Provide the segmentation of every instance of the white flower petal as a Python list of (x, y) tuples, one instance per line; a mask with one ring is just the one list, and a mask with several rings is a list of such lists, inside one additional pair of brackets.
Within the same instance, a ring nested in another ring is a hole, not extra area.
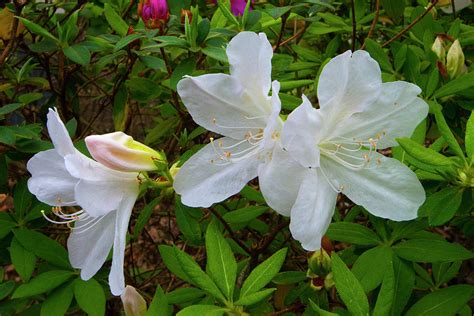
[(322, 123), (320, 113), (320, 111), (313, 108), (309, 100), (303, 95), (303, 103), (289, 115), (283, 126), (282, 137), (282, 146), (288, 151), (290, 155), (304, 167), (310, 168), (315, 168), (319, 166), (320, 155), (320, 151), (317, 145)]
[(381, 91), (381, 71), (377, 62), (365, 51), (359, 50), (353, 53), (349, 51), (335, 57), (326, 65), (322, 71), (319, 79), (317, 92), (320, 108), (331, 113), (334, 120), (358, 112), (365, 110), (365, 108), (377, 99)]
[(292, 234), (293, 238), (301, 242), (302, 247), (310, 252), (321, 248), (321, 240), (329, 225), (335, 208), (337, 193), (330, 185), (322, 174), (319, 168), (312, 170), (307, 170), (305, 176), (298, 193), (297, 199), (291, 211), (290, 230)]
[(357, 140), (366, 141), (370, 138), (374, 138), (381, 137), (376, 146), (380, 149), (398, 145), (394, 138), (403, 137), (410, 137), (418, 124), (426, 117), (429, 107), (422, 99), (416, 96), (422, 91), (418, 86), (407, 82), (397, 81), (397, 82), (382, 83), (382, 93), (377, 101), (374, 102), (366, 111), (354, 114), (342, 123), (344, 126), (340, 128), (340, 135), (349, 138), (357, 137)]
[(239, 80), (234, 77), (223, 74), (208, 74), (196, 77), (187, 77), (179, 81), (177, 89), (180, 96), (184, 104), (195, 122), (209, 130), (236, 139), (244, 139), (246, 134), (250, 131), (254, 135), (259, 132), (259, 129), (264, 129), (267, 123), (267, 119), (272, 110), (271, 100), (268, 96), (263, 102), (255, 102), (253, 100)]
[[(352, 170), (345, 167), (333, 160), (323, 156), (321, 160), (321, 167), (330, 180), (331, 179), (336, 187), (343, 187), (342, 192), (355, 203), (364, 207), (371, 213), (377, 216), (397, 221), (410, 220), (417, 217), (417, 210), (423, 203), (425, 199), (425, 192), (415, 173), (402, 163), (395, 159), (389, 158), (377, 153), (372, 152), (370, 155), (371, 159), (369, 164), (363, 170)], [(369, 154), (368, 151), (360, 151), (357, 156), (362, 157)]]
[(258, 171), (259, 183), (260, 189), (268, 205), (273, 209), (282, 215), (286, 216), (290, 216), (290, 210), (295, 202), (302, 179), (303, 179), (307, 169), (304, 168), (289, 155), (286, 151), (282, 150), (280, 146), (276, 145), (273, 151), (271, 160), (266, 163), (259, 166)]
[(247, 91), (249, 91), (257, 99), (262, 96), (267, 96), (269, 92), (271, 80), (271, 61), (273, 53), (272, 47), (264, 33), (257, 34), (253, 32), (241, 32), (234, 37), (229, 43), (226, 51), (230, 66), (230, 73), (240, 81)]
[(272, 93), (271, 100), (273, 109), (268, 119), (267, 125), (264, 130), (264, 140), (265, 138), (264, 144), (266, 149), (270, 149), (274, 147), (275, 142), (279, 140), (283, 123), (283, 122), (279, 115), (281, 110), (281, 101), (278, 94), (280, 89), (280, 83), (276, 80), (272, 82)]
[[(225, 136), (207, 145), (189, 159), (181, 168), (176, 176), (174, 183), (174, 188), (177, 193), (181, 195), (183, 204), (195, 207), (209, 207), (214, 203), (219, 202), (239, 192), (245, 185), (249, 181), (257, 176), (257, 167), (260, 162), (259, 158), (262, 153), (255, 153), (249, 148), (253, 147), (246, 141), (229, 149), (224, 148), (233, 146), (238, 142)], [(237, 159), (237, 161), (229, 162), (224, 158), (224, 151), (231, 153), (231, 160)], [(242, 155), (237, 153), (248, 150), (248, 154)]]
[(56, 110), (50, 108), (47, 117), (47, 129), (56, 151), (62, 156), (76, 153), (77, 151), (74, 146), (70, 137), (64, 124), (61, 120)]
[(126, 245), (126, 237), (129, 221), (134, 204), (138, 195), (138, 186), (135, 191), (126, 196), (119, 206), (117, 210), (115, 226), (115, 235), (113, 249), (113, 254), (111, 270), (109, 276), (109, 283), (112, 294), (116, 296), (121, 295), (125, 287), (124, 274), (123, 270), (125, 249)]
[(100, 218), (93, 218), (89, 217), (75, 221), (75, 227), (68, 239), (67, 243), (69, 258), (71, 265), (75, 268), (81, 269), (81, 279), (88, 280), (97, 273), (104, 263), (112, 247), (115, 232), (114, 229), (116, 212), (112, 212)]
[(73, 176), (79, 179), (90, 181), (114, 181), (118, 182), (126, 180), (135, 180), (139, 173), (135, 172), (124, 172), (111, 169), (95, 161), (80, 153), (73, 155), (67, 155), (65, 158), (66, 167), (69, 173)]
[(75, 205), (74, 190), (76, 184), (78, 180), (70, 175), (68, 171), (66, 170), (64, 158), (58, 154), (56, 150), (52, 149), (46, 151), (40, 152), (35, 155), (28, 161), (27, 166), (28, 171), (33, 175), (28, 181), (28, 188), (30, 192), (36, 196), (38, 200), (52, 206), (58, 206)]
[(70, 173), (79, 179), (75, 188), (75, 197), (77, 204), (83, 208), (90, 216), (96, 217), (104, 215), (111, 211), (116, 210), (125, 195), (139, 186), (137, 178), (138, 173), (121, 172), (109, 169), (83, 155), (67, 155), (65, 158), (67, 168)]

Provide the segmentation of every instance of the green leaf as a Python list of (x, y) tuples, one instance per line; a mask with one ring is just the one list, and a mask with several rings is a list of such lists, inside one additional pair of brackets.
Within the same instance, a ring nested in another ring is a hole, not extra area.
[(474, 111), (471, 111), (471, 114), (469, 118), (466, 126), (465, 141), (465, 146), (468, 157), (470, 157), (472, 163), (473, 161), (474, 163)]
[(225, 48), (221, 47), (217, 47), (207, 46), (201, 50), (205, 55), (209, 57), (217, 60), (224, 63), (227, 63), (228, 61), (226, 53)]
[(434, 101), (429, 102), (437, 104), (431, 107), (435, 115), (437, 126), (443, 137), (448, 144), (451, 149), (456, 155), (463, 159), (465, 158), (464, 154), (460, 146), (451, 130), (446, 122), (441, 110), (441, 106)]
[(4, 238), (5, 236), (9, 234), (12, 229), (17, 226), (17, 225), (7, 213), (0, 213), (0, 239)]
[(133, 238), (137, 239), (143, 229), (151, 216), (155, 207), (156, 207), (161, 200), (160, 196), (156, 198), (147, 204), (140, 212), (135, 224)]
[(14, 196), (14, 205), (16, 213), (20, 216), (20, 218), (24, 217), (31, 205), (31, 203), (33, 199), (33, 195), (29, 192), (26, 179), (24, 179), (17, 183), (15, 187)]
[(229, 6), (230, 2), (225, 3), (225, 1), (221, 0), (217, 0), (218, 6), (223, 15), (227, 18), (228, 21), (237, 26), (239, 26), (239, 22), (229, 9)]
[(314, 83), (314, 80), (302, 79), (300, 80), (296, 80), (286, 81), (280, 82), (280, 91), (286, 91), (310, 85)]
[(185, 308), (177, 313), (176, 315), (179, 316), (219, 316), (224, 315), (224, 311), (226, 311), (226, 309), (218, 306), (210, 305), (194, 305)]
[(406, 316), (441, 315), (455, 315), (458, 310), (459, 310), (474, 297), (474, 287), (470, 285), (461, 284), (463, 285), (455, 285), (436, 291), (425, 296), (418, 301), (410, 308), (406, 314)]
[(322, 316), (336, 316), (340, 314), (333, 313), (325, 310), (324, 310), (321, 308), (315, 303), (310, 299), (309, 298), (309, 302), (311, 307), (317, 314), (317, 315)]
[(440, 240), (412, 239), (400, 243), (392, 247), (398, 256), (410, 261), (421, 262), (436, 262), (440, 261), (449, 262), (474, 258), (474, 254), (460, 245)]
[(16, 238), (13, 238), (9, 249), (11, 259), (17, 273), (19, 274), (23, 281), (27, 282), (30, 278), (35, 268), (36, 260), (36, 256), (32, 253), (24, 248), (17, 240)]
[(434, 166), (445, 166), (450, 165), (453, 163), (450, 159), (439, 153), (429, 148), (423, 146), (408, 138), (397, 138), (396, 140), (400, 145), (408, 154), (421, 162)]
[(43, 273), (39, 275), (33, 279), (28, 283), (20, 285), (15, 291), (12, 297), (13, 299), (18, 298), (28, 297), (44, 293), (57, 287), (65, 282), (75, 274), (71, 271), (55, 270)]
[(147, 78), (137, 77), (133, 77), (126, 81), (126, 86), (129, 88), (131, 97), (133, 99), (140, 102), (147, 102), (158, 97), (162, 93), (162, 89), (158, 86), (157, 82)]
[(198, 286), (202, 289), (222, 302), (226, 302), (225, 298), (222, 293), (212, 279), (205, 273), (202, 270), (196, 262), (187, 254), (176, 247), (174, 247), (175, 254), (182, 269), (187, 276)]
[(371, 230), (361, 225), (353, 223), (345, 222), (337, 222), (331, 224), (326, 234), (332, 240), (351, 243), (359, 245), (376, 245), (381, 243), (380, 238)]
[(33, 253), (37, 256), (57, 266), (65, 268), (71, 268), (66, 250), (59, 244), (55, 241), (38, 232), (32, 231), (25, 228), (22, 228), (14, 230), (14, 235), (24, 248)]
[(80, 279), (76, 279), (74, 283), (74, 295), (77, 302), (80, 308), (84, 311), (90, 316), (94, 316), (96, 315), (101, 316), (105, 314), (105, 309), (106, 299), (104, 291), (102, 287), (94, 278), (84, 281)]
[(38, 93), (32, 92), (34, 93), (25, 93), (18, 97), (18, 100), (23, 104), (28, 104), (38, 100), (42, 98), (43, 96), (43, 94), (42, 93)]
[(41, 307), (41, 312), (40, 316), (61, 316), (65, 315), (72, 301), (73, 295), (73, 284), (74, 283), (70, 282), (55, 289), (49, 294), (47, 298), (43, 303)]
[(170, 88), (176, 91), (177, 83), (186, 75), (191, 75), (194, 70), (196, 67), (196, 59), (194, 58), (189, 58), (184, 60), (174, 69), (174, 70), (170, 78)]
[(224, 294), (228, 300), (232, 300), (237, 273), (237, 263), (234, 257), (234, 255), (230, 247), (218, 229), (215, 222), (211, 222), (208, 226), (206, 234), (207, 267), (211, 277)]
[(66, 47), (63, 49), (63, 53), (71, 60), (74, 62), (83, 66), (89, 64), (91, 56), (89, 51), (87, 47), (80, 44), (74, 44), (76, 45)]
[(11, 103), (13, 104), (8, 104), (4, 106), (0, 107), (0, 116), (2, 116), (12, 112), (24, 106), (24, 104), (20, 103)]
[(194, 285), (196, 285), (195, 284), (192, 279), (188, 277), (188, 276), (182, 268), (178, 260), (175, 252), (173, 247), (165, 245), (159, 245), (158, 248), (162, 259), (164, 263), (170, 272), (178, 277), (183, 280)]
[(423, 216), (427, 215), (429, 219), (429, 224), (432, 226), (438, 226), (443, 224), (450, 220), (453, 217), (460, 206), (462, 201), (463, 189), (459, 187), (455, 186), (456, 187), (447, 187), (431, 195), (427, 198), (425, 202), (420, 208), (418, 212), (419, 216)]
[(368, 250), (358, 257), (354, 264), (352, 268), (352, 272), (357, 278), (361, 284), (364, 289), (365, 293), (367, 293), (373, 290), (382, 283), (385, 273), (386, 275), (387, 266), (389, 263), (389, 258), (393, 255), (388, 247), (379, 246)]
[(395, 255), (392, 256), (393, 262), (393, 270), (395, 279), (394, 282), (394, 294), (392, 307), (389, 315), (397, 316), (401, 314), (410, 297), (414, 287), (415, 283), (415, 274), (412, 268), (403, 260), (399, 258)]
[(224, 214), (223, 217), (229, 224), (236, 224), (247, 223), (251, 221), (264, 213), (268, 210), (268, 207), (264, 206), (251, 206), (243, 208), (233, 211)]
[(362, 286), (352, 272), (348, 269), (346, 265), (339, 257), (336, 253), (332, 253), (332, 270), (334, 277), (336, 288), (343, 301), (352, 315), (369, 315), (369, 305)]
[(16, 285), (15, 281), (10, 280), (3, 283), (0, 283), (0, 300), (2, 300), (6, 297), (12, 292)]
[(126, 36), (122, 38), (115, 44), (114, 51), (115, 52), (123, 48), (128, 45), (132, 42), (139, 39), (143, 36), (142, 34), (138, 34), (134, 33)]
[(112, 7), (112, 6), (107, 3), (105, 3), (104, 7), (104, 11), (105, 17), (107, 21), (113, 30), (117, 32), (120, 35), (125, 37), (128, 31), (128, 25), (117, 13)]
[(461, 77), (451, 80), (440, 88), (434, 93), (434, 98), (440, 98), (452, 95), (456, 95), (459, 92), (463, 91), (472, 87), (474, 87), (474, 71), (461, 76)]
[(129, 116), (128, 91), (125, 85), (121, 85), (118, 89), (114, 99), (112, 113), (114, 124), (115, 130), (120, 131), (124, 131), (126, 127), (128, 116)]
[(179, 288), (171, 292), (166, 293), (167, 299), (169, 304), (176, 304), (180, 305), (191, 301), (194, 301), (202, 299), (206, 294), (205, 292), (200, 289), (196, 288)]
[(287, 252), (287, 248), (283, 248), (277, 252), (260, 264), (254, 269), (252, 271), (244, 282), (242, 286), (240, 294), (240, 298), (243, 298), (257, 292), (258, 291), (267, 285), (280, 270), (284, 262)]
[[(395, 277), (393, 268), (393, 264), (390, 259), (388, 263), (385, 267), (385, 276), (384, 274), (382, 285), (378, 295), (374, 310), (373, 311), (373, 316), (385, 316), (390, 314), (390, 311), (394, 301), (395, 289)], [(389, 258), (393, 257), (389, 253)]]
[(177, 223), (179, 228), (185, 239), (189, 241), (191, 244), (198, 245), (201, 243), (201, 228), (199, 223), (197, 219), (193, 218), (189, 213), (193, 210), (193, 208), (183, 205), (180, 200), (179, 196), (176, 196), (175, 205), (175, 214)]
[(151, 303), (146, 313), (146, 316), (153, 316), (157, 315), (164, 316), (170, 316), (172, 315), (171, 306), (168, 305), (168, 299), (160, 285), (158, 285), (156, 289), (155, 294)]
[(373, 59), (375, 59), (379, 64), (382, 69), (388, 72), (393, 72), (393, 69), (388, 57), (388, 55), (381, 47), (378, 43), (374, 41), (369, 38), (366, 38), (364, 44), (365, 42), (366, 49), (369, 53)]
[(252, 305), (257, 303), (263, 300), (273, 293), (276, 289), (277, 288), (271, 288), (269, 289), (265, 289), (261, 291), (256, 292), (246, 296), (239, 298), (240, 299), (233, 304), (237, 305), (244, 305), (242, 306)]
[(39, 25), (24, 18), (19, 17), (15, 17), (18, 18), (28, 29), (28, 30), (35, 34), (39, 35), (45, 38), (48, 38), (56, 42), (59, 40), (48, 31)]
[(404, 1), (394, 0), (382, 0), (381, 3), (385, 11), (388, 15), (390, 17), (396, 21), (400, 21), (400, 20), (403, 15), (405, 7), (405, 3)]

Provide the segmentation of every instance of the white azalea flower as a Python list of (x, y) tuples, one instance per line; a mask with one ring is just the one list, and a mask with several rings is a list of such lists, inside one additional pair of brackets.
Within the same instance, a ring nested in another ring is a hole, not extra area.
[[(113, 245), (112, 267), (109, 276), (111, 292), (115, 295), (120, 295), (125, 287), (123, 271), (124, 252), (126, 243), (126, 233), (131, 212), (138, 194), (139, 185), (136, 172), (121, 172), (110, 169), (87, 157), (75, 149), (64, 125), (55, 110), (49, 109), (47, 125), (54, 148), (37, 154), (28, 161), (27, 167), (32, 176), (28, 182), (28, 188), (39, 200), (54, 207), (55, 214), (60, 220), (47, 219), (54, 223), (71, 225), (72, 232), (67, 243), (71, 265), (75, 268), (81, 269), (81, 276), (82, 280), (88, 280), (102, 267)], [(83, 210), (70, 214), (62, 212), (61, 206), (79, 205)]]
[[(264, 164), (268, 159), (275, 142), (278, 140), (282, 122), (279, 116), (281, 105), (278, 96), (279, 82), (271, 82), (271, 68), (272, 48), (264, 33), (241, 32), (232, 39), (227, 48), (227, 54), (230, 66), (230, 74), (210, 74), (182, 79), (178, 84), (178, 92), (192, 117), (198, 124), (213, 132), (223, 135), (224, 137), (214, 140), (189, 159), (182, 167), (176, 176), (174, 183), (174, 190), (182, 196), (182, 202), (188, 206), (207, 207), (214, 203), (221, 201), (238, 192), (251, 180), (257, 176), (258, 165)], [(272, 96), (267, 96), (272, 85)]]
[(425, 201), (425, 194), (422, 186), (414, 173), (401, 162), (381, 155), (377, 150), (397, 145), (395, 138), (410, 136), (417, 125), (427, 116), (428, 105), (416, 96), (422, 91), (415, 85), (402, 81), (382, 83), (379, 65), (365, 51), (347, 52), (331, 60), (322, 71), (318, 86), (319, 109), (314, 109), (308, 99), (303, 96), (303, 104), (291, 113), (284, 125), (281, 138), (282, 148), (275, 148), (271, 163), (261, 166), (260, 181), (261, 190), (269, 205), (281, 214), (291, 216), (290, 229), (294, 238), (300, 241), (303, 247), (309, 251), (321, 248), (321, 239), (329, 225), (333, 214), (338, 193), (342, 192), (355, 203), (361, 205), (374, 215), (398, 221), (416, 219), (418, 207)]

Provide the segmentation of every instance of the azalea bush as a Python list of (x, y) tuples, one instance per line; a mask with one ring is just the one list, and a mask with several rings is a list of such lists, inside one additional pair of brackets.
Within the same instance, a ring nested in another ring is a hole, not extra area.
[(474, 288), (472, 279), (474, 222), (474, 73), (472, 64), (474, 37), (472, 1), (378, 0), (162, 1), (14, 1), (2, 4), (0, 15), (0, 103), (0, 315), (458, 315), (472, 315)]

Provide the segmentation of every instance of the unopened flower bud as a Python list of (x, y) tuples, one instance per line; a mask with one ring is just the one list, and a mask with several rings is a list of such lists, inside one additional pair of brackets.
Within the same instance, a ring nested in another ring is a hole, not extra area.
[[(230, 8), (232, 13), (236, 16), (241, 16), (244, 14), (247, 3), (247, 0), (230, 0)], [(249, 7), (249, 11), (252, 11), (252, 7)], [(217, 3), (217, 0), (214, 0), (215, 3)], [(252, 4), (254, 1), (255, 0), (252, 0)]]
[(144, 298), (138, 293), (134, 287), (127, 285), (124, 291), (120, 296), (124, 307), (125, 315), (128, 316), (142, 316), (146, 314), (147, 308), (146, 302)]
[(161, 161), (165, 165), (167, 164), (166, 159), (162, 154), (143, 144), (136, 141), (130, 136), (122, 132), (115, 132), (102, 135), (93, 135), (86, 137), (85, 141), (88, 149), (93, 158), (102, 164), (112, 169), (129, 172), (150, 171), (157, 170), (157, 161)]
[(441, 37), (437, 36), (433, 44), (431, 49), (437, 56), (440, 61), (444, 64), (446, 56), (446, 51), (444, 45), (445, 45), (443, 40)]
[(180, 21), (183, 25), (185, 23), (186, 15), (188, 19), (189, 24), (190, 23), (192, 22), (192, 12), (190, 10), (182, 9), (181, 8), (180, 17)]
[(169, 18), (169, 9), (166, 0), (141, 0), (138, 5), (138, 14), (142, 19), (147, 27), (154, 29), (158, 28), (162, 28)]
[(170, 169), (170, 173), (173, 178), (173, 180), (176, 176), (176, 175), (180, 169), (180, 167), (178, 167), (178, 163), (176, 163), (172, 165)]
[(309, 269), (310, 269), (312, 273), (321, 277), (323, 277), (330, 273), (331, 269), (331, 259), (329, 255), (324, 249), (320, 249), (320, 250), (314, 252), (308, 260)]
[(464, 63), (465, 59), (459, 40), (455, 40), (448, 51), (447, 56), (447, 61), (446, 66), (448, 74), (450, 78), (456, 78), (462, 74), (466, 71)]

